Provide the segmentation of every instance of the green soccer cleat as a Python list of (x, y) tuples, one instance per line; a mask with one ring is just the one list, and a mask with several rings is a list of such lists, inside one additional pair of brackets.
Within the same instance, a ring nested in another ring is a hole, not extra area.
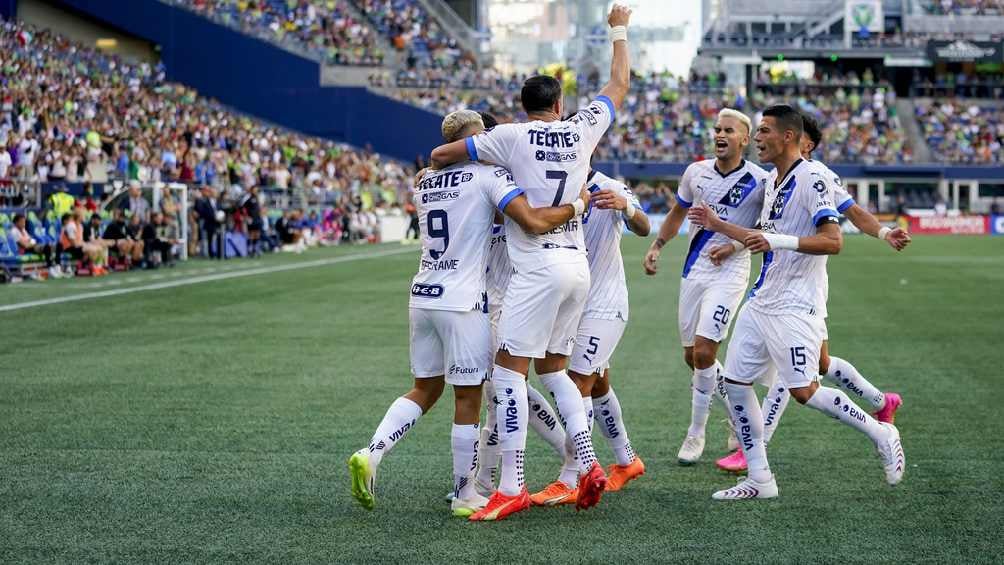
[(352, 484), (351, 483), (352, 495), (365, 509), (370, 510), (374, 509), (375, 503), (374, 491), (375, 489), (375, 471), (370, 467), (368, 449), (364, 448), (354, 453), (350, 458), (348, 462)]

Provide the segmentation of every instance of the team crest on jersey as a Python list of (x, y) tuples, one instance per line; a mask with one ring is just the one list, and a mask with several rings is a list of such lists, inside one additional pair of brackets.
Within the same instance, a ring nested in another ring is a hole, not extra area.
[(578, 124), (583, 118), (589, 125), (594, 126), (598, 124), (598, 120), (593, 112), (582, 110), (570, 118), (570, 121)]
[(825, 192), (826, 190), (826, 186), (825, 182), (821, 179), (816, 181), (813, 185), (813, 187), (817, 192), (821, 194)]
[(757, 183), (753, 175), (747, 172), (740, 179), (723, 197), (718, 203), (732, 207), (737, 207), (744, 201), (746, 197), (756, 189)]
[(794, 191), (796, 183), (794, 175), (777, 193), (773, 202), (769, 219), (774, 220), (780, 219), (784, 210)]

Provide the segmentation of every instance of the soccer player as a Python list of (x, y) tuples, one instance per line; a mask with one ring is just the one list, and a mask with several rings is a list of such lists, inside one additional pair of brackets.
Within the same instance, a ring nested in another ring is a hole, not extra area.
[[(724, 387), (716, 383), (723, 368), (717, 358), (718, 346), (726, 339), (731, 322), (746, 290), (750, 267), (749, 253), (743, 249), (715, 265), (708, 254), (717, 245), (730, 245), (729, 237), (692, 224), (689, 231), (689, 247), (684, 264), (680, 288), (678, 323), (686, 363), (693, 370), (691, 423), (678, 454), (679, 463), (685, 465), (696, 463), (702, 455), (705, 444), (705, 431), (712, 400), (717, 389), (720, 395)], [(745, 114), (732, 109), (722, 109), (714, 127), (715, 159), (695, 162), (685, 170), (677, 194), (677, 202), (660, 228), (659, 236), (647, 252), (643, 265), (647, 274), (656, 275), (658, 268), (658, 259), (665, 244), (676, 236), (687, 212), (695, 202), (707, 202), (724, 218), (735, 225), (751, 228), (758, 221), (763, 202), (763, 181), (768, 176), (764, 170), (743, 158), (752, 132), (751, 122)]]
[[(599, 501), (607, 480), (595, 457), (579, 390), (565, 372), (589, 286), (589, 270), (580, 219), (576, 218), (548, 233), (535, 236), (507, 222), (507, 248), (515, 269), (504, 299), (499, 328), (501, 342), (491, 377), (499, 403), (498, 414), (502, 459), (499, 487), (484, 510), (471, 516), (471, 520), (497, 520), (529, 507), (530, 501), (523, 477), (523, 460), (527, 433), (528, 407), (526, 381), (531, 358), (541, 381), (554, 398), (581, 467), (577, 508), (589, 508)], [(520, 97), (529, 120), (525, 123), (505, 124), (462, 142), (448, 143), (433, 150), (432, 159), (438, 163), (452, 163), (470, 157), (507, 166), (533, 206), (558, 205), (571, 202), (569, 187), (583, 186), (588, 175), (590, 157), (628, 92), (630, 71), (626, 30), (631, 10), (615, 4), (608, 17), (613, 43), (611, 78), (594, 101), (568, 120), (562, 122), (562, 85), (551, 76), (533, 76), (524, 83)]]
[(822, 303), (825, 299), (826, 255), (839, 253), (842, 243), (832, 191), (817, 168), (800, 157), (800, 139), (803, 131), (802, 116), (788, 105), (774, 105), (765, 110), (755, 138), (760, 160), (776, 166), (767, 179), (760, 232), (722, 221), (706, 203), (692, 208), (688, 215), (692, 222), (741, 242), (753, 253), (765, 253), (760, 274), (738, 316), (735, 334), (728, 348), (725, 371), (725, 386), (741, 446), (748, 463), (748, 475), (735, 486), (712, 494), (715, 500), (729, 500), (777, 497), (778, 487), (767, 460), (764, 438), (763, 415), (751, 383), (765, 376), (773, 365), (778, 379), (799, 403), (808, 405), (867, 435), (874, 442), (884, 467), (887, 482), (892, 486), (901, 481), (906, 463), (896, 426), (878, 421), (852, 403), (843, 391), (818, 385), (818, 360), (823, 334)]
[[(822, 133), (815, 119), (803, 112), (803, 134), (800, 147), (802, 158), (807, 162), (819, 167), (823, 179), (827, 181), (834, 192), (834, 201), (837, 206), (837, 211), (843, 214), (861, 231), (878, 239), (886, 241), (893, 250), (902, 251), (911, 241), (909, 234), (901, 228), (890, 228), (882, 226), (874, 216), (856, 203), (844, 187), (838, 175), (820, 162), (811, 159), (812, 153), (822, 141)], [(827, 380), (871, 405), (874, 410), (874, 417), (881, 422), (894, 423), (895, 415), (902, 402), (898, 394), (891, 392), (882, 392), (861, 375), (855, 367), (843, 359), (828, 354), (828, 334), (824, 322), (822, 347), (820, 353), (819, 373)], [(790, 399), (790, 394), (785, 387), (773, 382), (763, 400), (762, 410), (765, 418), (764, 442), (770, 442)], [(733, 453), (718, 460), (715, 465), (726, 471), (741, 472), (746, 470), (746, 461), (741, 450), (737, 448)], [(735, 241), (735, 247), (729, 243), (722, 249), (712, 249), (713, 262), (726, 256), (741, 244)], [(821, 304), (821, 317), (825, 320), (827, 316), (825, 300)]]
[[(477, 456), (482, 384), (490, 369), (493, 347), (485, 301), (485, 255), (495, 210), (499, 210), (530, 234), (544, 233), (567, 223), (583, 209), (590, 195), (584, 188), (574, 203), (532, 209), (522, 190), (516, 187), (507, 169), (466, 161), (435, 171), (425, 171), (414, 190), (420, 221), (422, 252), (419, 271), (413, 279), (409, 312), (411, 336), (410, 348), (414, 387), (390, 406), (367, 448), (359, 449), (349, 460), (353, 495), (366, 509), (373, 509), (375, 474), (381, 460), (440, 396), (446, 383), (455, 387), (455, 414), (452, 435), (454, 486), (453, 514), (464, 517), (483, 507), (488, 500), (476, 493), (472, 476)], [(448, 142), (468, 137), (485, 130), (480, 116), (474, 111), (461, 110), (445, 117), (442, 127), (443, 138)]]
[[(609, 362), (624, 332), (628, 318), (628, 293), (620, 247), (624, 226), (642, 237), (649, 235), (650, 224), (637, 199), (626, 185), (593, 169), (588, 179), (589, 189), (592, 194), (590, 207), (583, 220), (591, 284), (569, 364), (569, 374), (578, 386), (587, 420), (591, 425), (594, 417), (615, 456), (616, 463), (608, 468), (609, 478), (605, 491), (618, 491), (628, 482), (644, 474), (644, 463), (635, 453), (629, 441), (618, 398), (610, 385)], [(570, 451), (558, 479), (530, 498), (534, 504), (551, 506), (576, 503), (578, 467)]]

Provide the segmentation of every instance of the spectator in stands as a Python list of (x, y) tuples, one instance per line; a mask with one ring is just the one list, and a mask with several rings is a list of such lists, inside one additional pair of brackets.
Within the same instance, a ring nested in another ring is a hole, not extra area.
[(248, 251), (251, 256), (257, 256), (261, 254), (259, 244), (263, 227), (261, 206), (258, 197), (258, 186), (251, 186), (241, 199), (239, 206), (247, 217), (247, 222), (246, 226), (248, 239)]
[(142, 236), (148, 268), (156, 268), (163, 264), (173, 265), (172, 249), (177, 240), (177, 235), (165, 221), (164, 215), (159, 212), (154, 212), (150, 222), (144, 224), (142, 228)]
[(53, 249), (51, 244), (44, 244), (40, 243), (30, 235), (30, 231), (27, 227), (27, 221), (25, 216), (19, 213), (14, 216), (10, 234), (17, 244), (19, 253), (24, 254), (37, 254), (42, 256), (49, 271), (50, 276), (57, 279), (61, 274), (55, 265), (53, 259)]
[(304, 247), (301, 240), (302, 234), (298, 226), (297, 211), (283, 211), (282, 215), (277, 221), (275, 225), (275, 230), (280, 242), (281, 248), (285, 251), (289, 251), (302, 252)]

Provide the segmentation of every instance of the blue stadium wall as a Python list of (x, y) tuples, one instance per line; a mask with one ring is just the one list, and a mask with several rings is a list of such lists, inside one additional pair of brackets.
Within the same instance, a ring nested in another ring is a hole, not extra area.
[[(372, 93), (364, 88), (320, 87), (320, 64), (263, 41), (252, 38), (183, 9), (154, 0), (58, 0), (64, 6), (159, 45), (162, 59), (170, 79), (196, 88), (201, 93), (247, 113), (302, 132), (360, 146), (370, 145), (378, 152), (410, 162), (419, 153), (427, 153), (440, 142), (440, 116)], [(14, 0), (0, 0), (0, 10), (8, 3), (15, 4)]]

